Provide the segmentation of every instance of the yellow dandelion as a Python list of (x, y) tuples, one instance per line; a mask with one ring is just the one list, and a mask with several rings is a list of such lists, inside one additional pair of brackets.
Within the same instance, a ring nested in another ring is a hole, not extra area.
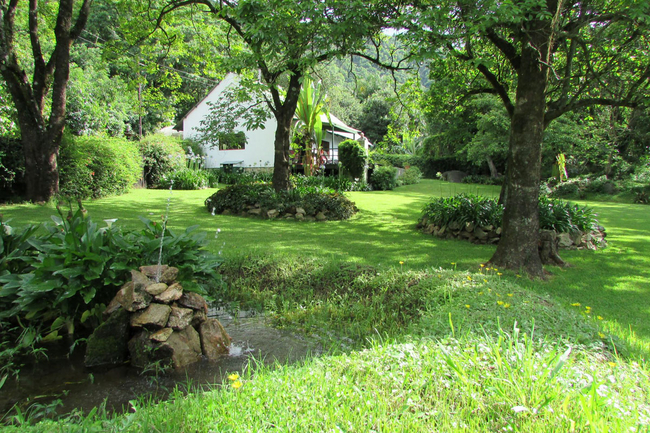
[(517, 279), (518, 278), (521, 278), (521, 275), (520, 274), (516, 274)]
[(591, 310), (591, 307), (589, 306), (585, 306), (586, 311), (587, 310)]
[(479, 294), (477, 295), (481, 295), (485, 292), (481, 291), (477, 293)]
[(497, 301), (498, 306), (499, 305), (503, 305), (505, 303), (502, 301)]
[(513, 297), (513, 294), (512, 293), (508, 293), (507, 296), (509, 297)]
[(240, 376), (236, 373), (233, 373), (228, 376), (228, 378), (229, 380), (234, 381), (238, 379), (239, 379)]
[(237, 380), (230, 385), (235, 389), (238, 389), (243, 385), (241, 381)]
[(456, 262), (451, 262), (451, 265), (456, 265)]
[(481, 269), (482, 268), (486, 266), (484, 264), (480, 264)]
[(467, 276), (467, 278), (469, 281), (473, 281), (472, 280), (471, 276)]
[(498, 269), (497, 268), (493, 268), (494, 271), (498, 271)]
[(488, 281), (487, 279), (483, 279), (483, 280), (486, 284)]
[(578, 302), (574, 303), (572, 303), (571, 306), (578, 307), (582, 305)]
[(597, 316), (598, 321), (599, 320), (603, 320), (603, 317), (601, 316)]
[(509, 308), (511, 305), (512, 304), (506, 303), (502, 306), (505, 308)]
[(614, 362), (608, 362), (608, 365), (611, 367), (615, 367), (616, 365), (616, 363)]
[(499, 276), (504, 275), (500, 272), (497, 272), (498, 277)]
[(603, 332), (598, 332), (598, 336), (601, 338), (605, 338), (605, 334), (601, 333)]
[(465, 307), (469, 309), (470, 307), (470, 305), (469, 304), (465, 304)]
[(402, 265), (404, 264), (404, 261), (399, 261), (399, 264)]

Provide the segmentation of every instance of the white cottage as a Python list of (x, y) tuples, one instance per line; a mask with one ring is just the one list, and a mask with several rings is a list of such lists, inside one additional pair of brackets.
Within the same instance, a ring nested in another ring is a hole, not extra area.
[[(274, 141), (277, 124), (275, 118), (271, 117), (264, 125), (264, 129), (248, 130), (243, 127), (241, 131), (245, 136), (245, 140), (238, 140), (234, 137), (231, 148), (206, 147), (206, 168), (218, 168), (226, 166), (232, 166), (245, 168), (264, 167), (273, 167), (274, 161)], [(338, 164), (338, 146), (343, 140), (352, 139), (362, 141), (367, 151), (371, 145), (362, 132), (347, 125), (330, 113), (329, 119), (324, 114), (321, 119), (326, 133), (321, 145), (327, 159), (326, 165)], [(188, 112), (182, 120), (183, 128), (183, 138), (189, 138), (196, 137), (202, 121), (210, 112), (210, 103), (216, 103), (229, 87), (238, 85), (238, 78), (236, 74), (230, 73), (201, 101), (192, 109)]]

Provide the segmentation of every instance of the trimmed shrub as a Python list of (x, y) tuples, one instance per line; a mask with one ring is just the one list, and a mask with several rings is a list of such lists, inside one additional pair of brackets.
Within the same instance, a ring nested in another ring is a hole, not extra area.
[[(471, 223), (477, 226), (484, 226), (491, 225), (495, 227), (501, 227), (504, 208), (494, 199), (467, 194), (461, 194), (451, 197), (435, 198), (429, 201), (423, 208), (421, 222), (425, 217), (429, 224), (440, 226), (447, 226), (453, 222), (461, 224)], [(539, 202), (540, 229), (553, 230), (557, 232), (574, 232), (578, 231), (587, 232), (591, 231), (598, 222), (594, 213), (590, 208), (578, 206), (561, 200), (541, 196)]]
[(260, 209), (259, 215), (265, 216), (267, 211), (276, 210), (280, 214), (287, 212), (295, 212), (295, 208), (303, 208), (308, 216), (321, 212), (325, 213), (328, 219), (335, 219), (340, 220), (350, 218), (357, 210), (353, 202), (343, 195), (328, 189), (323, 190), (315, 187), (307, 187), (285, 191), (276, 192), (270, 184), (248, 184), (246, 185), (233, 185), (220, 190), (205, 200), (205, 204), (209, 211), (214, 214), (226, 211), (233, 213), (248, 212), (252, 209)]
[(159, 187), (159, 183), (167, 176), (186, 167), (186, 162), (184, 146), (185, 143), (179, 138), (166, 136), (161, 134), (152, 134), (141, 139), (138, 144), (144, 164), (144, 178), (148, 187), (153, 188)]
[(354, 181), (344, 177), (336, 176), (306, 176), (299, 174), (291, 175), (291, 182), (294, 187), (299, 189), (306, 187), (320, 187), (329, 188), (335, 191), (341, 192), (346, 191), (370, 191), (370, 186), (361, 180), (357, 181)]
[(495, 177), (484, 175), (469, 175), (462, 179), (462, 183), (472, 184), (491, 185), (504, 185), (505, 177), (503, 176), (495, 178)]
[(232, 171), (227, 171), (223, 169), (213, 169), (212, 172), (211, 177), (221, 183), (232, 185), (241, 184), (248, 184), (258, 182), (265, 182), (267, 183), (272, 181), (273, 172), (268, 170)]
[(400, 186), (405, 185), (417, 184), (421, 181), (422, 175), (420, 169), (416, 166), (412, 166), (407, 168), (403, 174), (398, 177), (397, 181)]
[(367, 160), (367, 155), (365, 150), (356, 140), (346, 140), (339, 144), (338, 151), (339, 160), (345, 170), (349, 173), (352, 178), (358, 178), (362, 177), (364, 168)]
[(376, 168), (373, 172), (370, 177), (370, 183), (374, 190), (390, 190), (394, 189), (397, 185), (397, 168), (390, 166), (381, 166)]
[(164, 176), (158, 183), (158, 187), (167, 189), (171, 187), (173, 182), (173, 189), (178, 190), (195, 190), (208, 188), (210, 183), (210, 178), (207, 171), (200, 169), (196, 170), (189, 168), (182, 168)]
[(60, 195), (81, 199), (105, 197), (111, 195), (124, 193), (140, 179), (142, 172), (142, 162), (137, 148), (135, 144), (124, 139), (101, 137), (73, 137), (68, 135), (63, 140), (59, 151)]

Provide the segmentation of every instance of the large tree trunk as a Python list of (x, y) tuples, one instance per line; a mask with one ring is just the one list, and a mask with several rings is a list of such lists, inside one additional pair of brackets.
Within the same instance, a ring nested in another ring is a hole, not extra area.
[(25, 170), (26, 190), (27, 198), (33, 202), (46, 202), (58, 192), (59, 184), (59, 176), (57, 164), (58, 152), (61, 140), (61, 134), (63, 127), (61, 131), (53, 136), (47, 133), (27, 132), (22, 132), (22, 138), (23, 152), (25, 156)]
[(300, 81), (302, 74), (293, 70), (284, 101), (281, 103), (277, 90), (273, 87), (271, 90), (275, 105), (273, 110), (277, 123), (274, 146), (274, 169), (272, 182), (273, 186), (276, 191), (290, 190), (290, 167), (289, 163), (290, 157), (289, 152), (290, 148), (291, 128), (297, 105), (301, 87)]
[(511, 121), (509, 151), (507, 166), (506, 185), (507, 195), (503, 220), (502, 235), (496, 251), (490, 261), (493, 265), (518, 271), (522, 268), (532, 276), (543, 277), (543, 268), (538, 249), (539, 233), (539, 217), (538, 213), (539, 183), (541, 164), (541, 148), (544, 126), (546, 70), (540, 61), (540, 51), (531, 46), (537, 44), (531, 43), (523, 48), (520, 67), (518, 71), (518, 79), (515, 108)]
[(274, 151), (274, 167), (272, 183), (275, 190), (277, 191), (290, 190), (290, 170), (289, 159), (291, 123), (293, 117), (293, 113), (290, 114), (282, 112), (276, 115), (277, 127), (275, 134)]
[[(19, 2), (14, 0), (8, 4), (1, 2), (0, 11), (0, 74), (4, 80), (17, 110), (26, 169), (27, 199), (34, 202), (48, 201), (58, 190), (59, 180), (57, 162), (58, 152), (65, 124), (66, 90), (69, 77), (70, 48), (74, 40), (79, 36), (87, 21), (92, 0), (83, 0), (76, 20), (73, 24), (73, 13), (75, 9), (75, 0), (59, 0), (56, 24), (54, 29), (55, 45), (51, 52), (49, 60), (45, 60), (40, 41), (39, 22), (39, 12), (40, 2), (36, 0), (29, 0), (28, 25), (33, 77), (30, 83), (27, 72), (31, 68), (24, 68), (18, 60), (19, 56), (16, 39), (24, 37), (24, 32), (16, 30), (16, 15)], [(45, 120), (45, 104), (50, 93), (49, 117)]]

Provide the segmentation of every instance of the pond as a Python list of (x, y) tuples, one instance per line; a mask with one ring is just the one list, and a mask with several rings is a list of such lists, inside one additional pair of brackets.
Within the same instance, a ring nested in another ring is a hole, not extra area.
[(311, 356), (319, 356), (322, 352), (322, 347), (314, 338), (271, 327), (265, 317), (249, 312), (240, 312), (236, 319), (224, 311), (212, 309), (207, 316), (218, 318), (232, 338), (230, 353), (215, 362), (202, 361), (185, 368), (157, 375), (152, 372), (144, 373), (138, 369), (126, 365), (99, 372), (90, 371), (83, 365), (83, 350), (77, 350), (68, 358), (64, 356), (50, 356), (50, 359), (22, 369), (19, 382), (8, 380), (0, 392), (0, 409), (3, 415), (12, 412), (13, 406), (17, 404), (23, 412), (48, 407), (60, 414), (65, 414), (77, 409), (86, 413), (106, 402), (106, 409), (110, 412), (124, 412), (130, 409), (130, 401), (140, 398), (165, 399), (177, 385), (182, 389), (208, 388), (222, 383), (227, 374), (234, 372), (242, 373), (252, 358), (268, 365), (278, 362), (283, 364), (296, 362)]

